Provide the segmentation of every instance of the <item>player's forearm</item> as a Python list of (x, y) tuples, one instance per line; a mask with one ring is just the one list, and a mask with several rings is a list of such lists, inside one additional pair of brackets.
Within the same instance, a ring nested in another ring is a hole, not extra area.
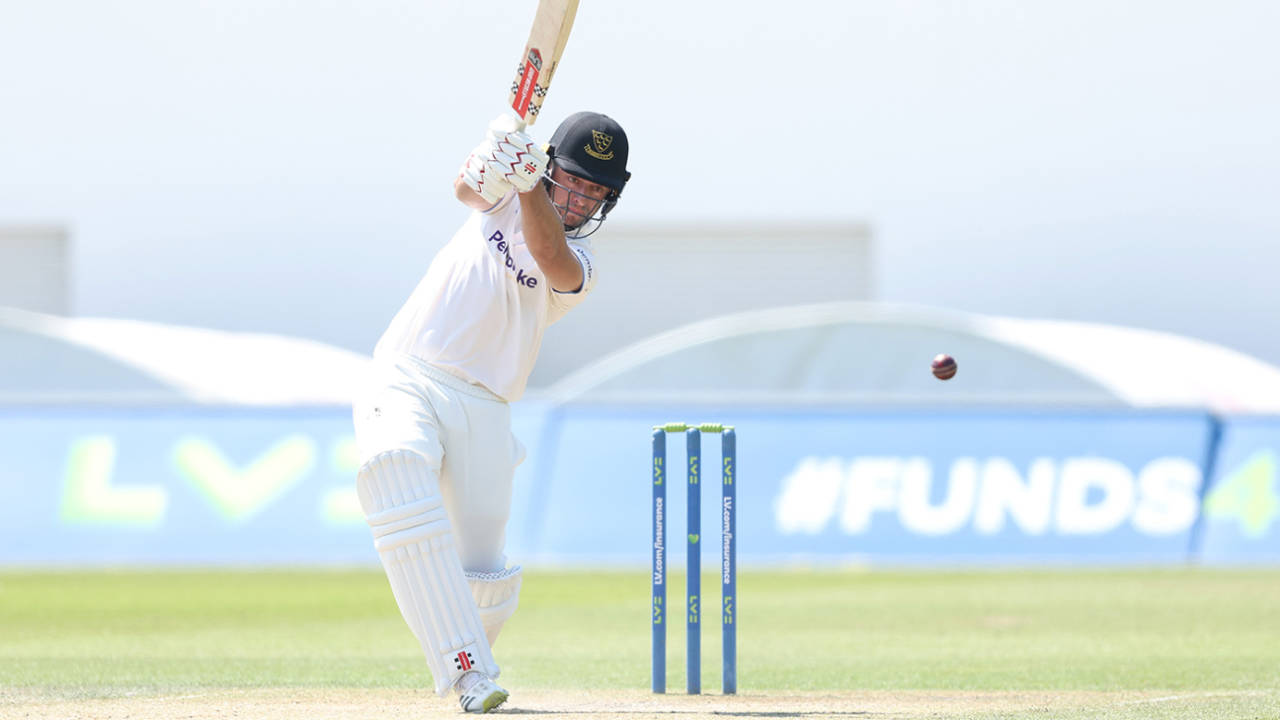
[(525, 244), (538, 266), (553, 289), (563, 292), (577, 291), (582, 285), (582, 268), (568, 247), (565, 237), (562, 220), (542, 187), (538, 185), (531, 192), (519, 194)]
[(496, 205), (482, 197), (467, 185), (460, 175), (454, 180), (455, 197), (466, 206), (476, 210), (485, 211)]

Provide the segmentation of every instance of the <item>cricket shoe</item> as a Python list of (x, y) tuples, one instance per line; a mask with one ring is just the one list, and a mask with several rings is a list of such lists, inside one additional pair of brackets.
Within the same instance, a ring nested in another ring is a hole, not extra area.
[(460, 693), (460, 704), (464, 712), (477, 713), (487, 713), (499, 706), (508, 699), (508, 692), (499, 686), (485, 674), (479, 671), (470, 671), (460, 676), (456, 686)]

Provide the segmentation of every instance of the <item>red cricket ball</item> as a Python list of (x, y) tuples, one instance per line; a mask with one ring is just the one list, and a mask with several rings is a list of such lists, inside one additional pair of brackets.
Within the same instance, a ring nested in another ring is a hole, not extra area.
[(943, 353), (935, 356), (931, 364), (932, 371), (935, 377), (941, 380), (947, 380), (953, 377), (957, 371), (957, 363), (950, 355)]

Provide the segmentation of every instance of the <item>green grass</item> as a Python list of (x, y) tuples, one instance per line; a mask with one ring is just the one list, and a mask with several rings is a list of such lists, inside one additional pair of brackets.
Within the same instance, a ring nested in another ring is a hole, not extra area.
[[(739, 582), (739, 680), (742, 690), (1166, 690), (1171, 692), (1264, 691), (1273, 703), (1280, 680), (1280, 570), (1185, 570), (914, 572), (743, 572)], [(110, 697), (132, 692), (178, 692), (204, 688), (309, 687), (424, 687), (425, 662), (398, 613), (381, 571), (340, 572), (0, 572), (0, 688), (24, 688), (54, 697)], [(531, 688), (647, 688), (649, 680), (649, 578), (640, 572), (529, 572), (519, 608), (496, 649), (508, 685)], [(718, 584), (708, 574), (703, 631), (703, 687), (710, 692), (719, 688)], [(669, 688), (683, 689), (684, 618), (677, 612), (668, 635)], [(677, 576), (668, 596), (673, 608), (682, 606), (682, 579)], [(1133, 717), (1160, 717), (1160, 706), (1134, 708)]]

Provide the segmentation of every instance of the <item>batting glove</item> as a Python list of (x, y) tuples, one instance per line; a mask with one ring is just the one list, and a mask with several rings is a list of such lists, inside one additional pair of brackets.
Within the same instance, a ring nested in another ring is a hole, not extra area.
[(460, 172), (462, 180), (475, 192), (488, 202), (496, 204), (514, 187), (504, 176), (503, 168), (495, 162), (495, 149), (492, 143), (485, 141), (475, 148), (468, 157)]
[(549, 157), (523, 129), (525, 125), (509, 115), (504, 115), (497, 118), (490, 124), (487, 139), (493, 150), (492, 167), (494, 171), (499, 171), (503, 178), (520, 193), (530, 192), (536, 186), (546, 172)]

